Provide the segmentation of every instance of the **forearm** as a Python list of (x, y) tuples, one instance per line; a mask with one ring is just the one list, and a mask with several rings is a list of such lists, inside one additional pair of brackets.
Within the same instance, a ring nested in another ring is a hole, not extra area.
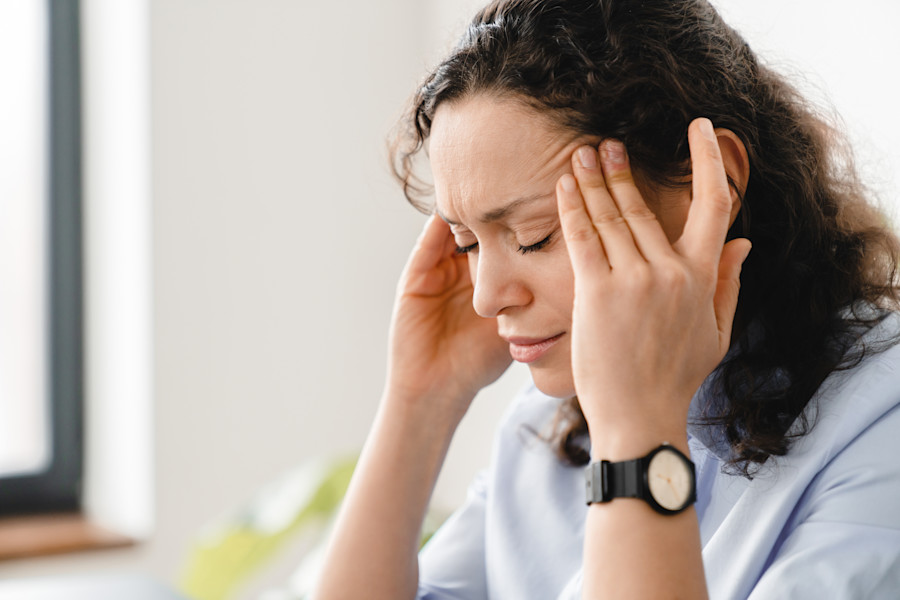
[(427, 414), (428, 407), (385, 397), (383, 401), (343, 504), (329, 548), (324, 568), (314, 598), (320, 600), (413, 598), (417, 588), (418, 571), (417, 554), (422, 521), (456, 424), (433, 414)]
[(701, 549), (696, 512), (691, 508), (675, 516), (662, 516), (641, 501), (628, 499), (618, 499), (609, 503), (592, 505), (588, 512), (584, 553), (584, 574), (583, 599), (590, 600), (603, 598), (684, 599), (707, 598), (701, 556)]
[[(618, 498), (609, 502), (592, 504), (588, 511), (585, 534), (583, 599), (590, 600), (602, 598), (699, 599), (707, 597), (697, 516), (693, 507), (673, 516), (661, 515), (640, 499)], [(632, 433), (617, 440), (612, 431), (592, 433), (593, 444), (592, 453), (595, 460), (605, 459), (615, 461), (632, 459), (645, 454), (664, 441), (689, 454), (683, 429), (667, 427), (657, 429), (646, 425), (642, 428), (628, 428)]]

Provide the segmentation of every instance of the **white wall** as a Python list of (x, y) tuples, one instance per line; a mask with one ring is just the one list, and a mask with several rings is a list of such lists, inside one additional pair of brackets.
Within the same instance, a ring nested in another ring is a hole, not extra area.
[(152, 302), (152, 204), (150, 151), (149, 4), (146, 0), (85, 0), (81, 5), (83, 14), (84, 182), (86, 377), (86, 470), (84, 508), (94, 521), (137, 539), (146, 539), (154, 531), (154, 394)]
[[(412, 0), (301, 3), (290, 0), (160, 0), (150, 3), (150, 33), (152, 148), (152, 302), (154, 391), (155, 534), (136, 548), (0, 564), (0, 577), (121, 569), (145, 572), (174, 583), (189, 545), (211, 521), (243, 504), (260, 486), (309, 457), (354, 452), (362, 445), (383, 384), (387, 330), (396, 280), (425, 217), (408, 206), (388, 172), (385, 141), (409, 94), (448, 38), (433, 36), (428, 16), (433, 6)], [(479, 402), (461, 428), (435, 499), (450, 509), (462, 500), (467, 482), (487, 462), (492, 426), (524, 375), (519, 369)], [(89, 121), (102, 128), (97, 110)]]
[(900, 59), (900, 38), (895, 31), (900, 19), (900, 4), (894, 0), (857, 0), (850, 4), (836, 0), (756, 0), (749, 2), (738, 0), (712, 0), (726, 20), (741, 32), (763, 59), (780, 72), (790, 74), (798, 86), (827, 109), (834, 109), (841, 118), (855, 150), (859, 167), (866, 181), (880, 198), (888, 211), (896, 216), (900, 201), (900, 122), (896, 100), (900, 91), (896, 65)]
[[(255, 489), (308, 456), (355, 451), (362, 443), (382, 385), (386, 333), (395, 282), (424, 218), (407, 206), (387, 171), (384, 140), (408, 94), (478, 4), (475, 0), (300, 2), (289, 0), (157, 0), (151, 4), (153, 349), (155, 408), (156, 531), (149, 541), (131, 549), (0, 565), (0, 576), (14, 576), (112, 569), (146, 572), (173, 582), (189, 543), (209, 521), (241, 504)], [(751, 40), (782, 50), (797, 63), (825, 59), (813, 65), (828, 88), (852, 82), (834, 98), (859, 126), (868, 153), (885, 162), (879, 173), (900, 173), (900, 159), (893, 149), (898, 120), (887, 103), (897, 96), (889, 74), (862, 68), (893, 64), (900, 53), (886, 27), (899, 21), (893, 3), (862, 0), (833, 18), (822, 2), (793, 2), (791, 11), (776, 2), (720, 2), (740, 22)], [(486, 462), (493, 425), (525, 373), (517, 368), (478, 401), (458, 432), (435, 498), (451, 507), (462, 499), (467, 481)], [(899, 188), (888, 175), (885, 190)]]

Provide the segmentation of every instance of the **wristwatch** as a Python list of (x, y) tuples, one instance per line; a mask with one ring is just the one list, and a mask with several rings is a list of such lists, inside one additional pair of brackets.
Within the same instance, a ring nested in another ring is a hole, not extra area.
[(643, 499), (656, 511), (664, 515), (673, 515), (682, 512), (696, 501), (696, 481), (694, 465), (688, 457), (668, 443), (663, 443), (644, 457), (620, 462), (599, 461), (590, 464), (585, 470), (587, 504), (608, 502), (615, 498), (626, 497)]

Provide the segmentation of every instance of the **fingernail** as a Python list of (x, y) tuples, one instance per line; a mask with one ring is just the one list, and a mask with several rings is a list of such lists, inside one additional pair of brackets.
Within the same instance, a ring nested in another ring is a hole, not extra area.
[(571, 174), (565, 174), (560, 178), (559, 182), (564, 191), (569, 192), (574, 192), (576, 189), (576, 182), (574, 178)]
[(617, 140), (608, 140), (603, 143), (602, 148), (604, 156), (605, 164), (611, 167), (617, 168), (621, 168), (625, 166), (627, 162), (626, 151), (623, 143)]
[(577, 149), (577, 157), (582, 167), (586, 169), (595, 169), (597, 164), (596, 155), (595, 151), (589, 147), (585, 146)]
[(708, 139), (712, 141), (716, 141), (716, 136), (712, 122), (706, 118), (699, 118), (699, 124), (700, 132)]

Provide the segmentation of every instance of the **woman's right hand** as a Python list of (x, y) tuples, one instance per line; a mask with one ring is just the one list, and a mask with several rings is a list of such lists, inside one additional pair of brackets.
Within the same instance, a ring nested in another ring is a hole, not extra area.
[(389, 397), (407, 402), (425, 402), (428, 406), (458, 421), (464, 415), (476, 393), (499, 377), (511, 362), (507, 343), (498, 336), (496, 321), (478, 316), (472, 305), (473, 289), (466, 256), (459, 254), (448, 225), (438, 215), (432, 215), (426, 224), (409, 259), (399, 282), (390, 332), (388, 373), (386, 393)]

